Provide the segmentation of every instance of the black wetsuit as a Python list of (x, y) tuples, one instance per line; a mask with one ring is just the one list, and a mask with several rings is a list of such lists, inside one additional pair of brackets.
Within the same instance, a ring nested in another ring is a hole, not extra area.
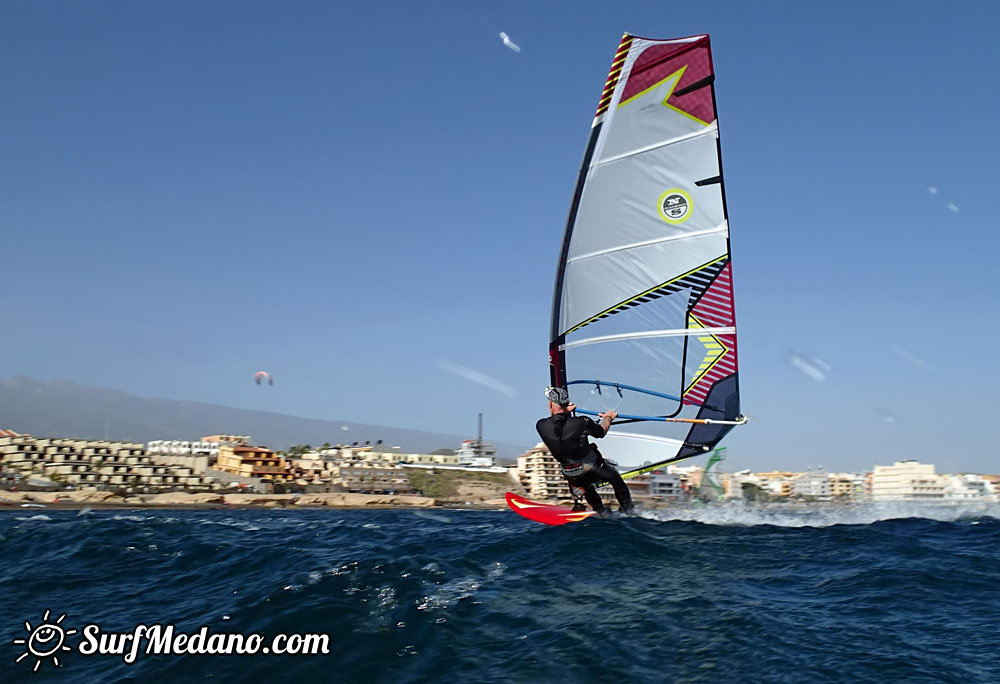
[(628, 512), (632, 510), (630, 491), (620, 475), (602, 456), (596, 446), (589, 442), (588, 436), (603, 438), (606, 433), (603, 427), (586, 416), (574, 416), (564, 413), (558, 413), (536, 422), (536, 430), (554, 458), (560, 463), (562, 471), (572, 487), (582, 488), (587, 501), (595, 511), (603, 512), (605, 508), (595, 485), (606, 480), (612, 485), (621, 510)]

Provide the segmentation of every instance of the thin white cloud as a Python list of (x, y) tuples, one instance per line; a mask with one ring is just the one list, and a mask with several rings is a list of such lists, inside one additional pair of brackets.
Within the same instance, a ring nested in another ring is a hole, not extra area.
[(512, 387), (501, 381), (488, 375), (445, 359), (438, 359), (437, 366), (442, 369), (459, 377), (481, 385), (512, 398), (517, 396), (517, 392)]
[(878, 409), (878, 413), (882, 421), (889, 424), (892, 424), (898, 422), (896, 416), (882, 409)]
[(894, 344), (889, 347), (889, 350), (897, 356), (911, 364), (924, 370), (931, 370), (934, 368), (931, 364), (898, 345)]
[(519, 53), (521, 48), (516, 44), (511, 41), (508, 35), (504, 32), (500, 32), (499, 36), (505, 46), (506, 46), (516, 53)]
[[(958, 206), (952, 202), (946, 202), (947, 209), (953, 213), (959, 213), (960, 210)], [(929, 194), (933, 196), (940, 196), (939, 190), (934, 186), (929, 186), (928, 189)], [(942, 201), (944, 201), (944, 197), (941, 197)]]
[(788, 358), (788, 362), (794, 367), (808, 377), (817, 382), (824, 382), (831, 367), (825, 362), (820, 359), (805, 354), (799, 351), (794, 351), (789, 353)]

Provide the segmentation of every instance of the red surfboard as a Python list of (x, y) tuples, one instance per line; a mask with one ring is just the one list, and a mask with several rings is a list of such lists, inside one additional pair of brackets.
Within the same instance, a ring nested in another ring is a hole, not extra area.
[(562, 506), (538, 503), (525, 498), (511, 492), (506, 492), (506, 500), (510, 508), (520, 515), (530, 520), (549, 525), (560, 525), (585, 519), (595, 514), (592, 510), (576, 512)]

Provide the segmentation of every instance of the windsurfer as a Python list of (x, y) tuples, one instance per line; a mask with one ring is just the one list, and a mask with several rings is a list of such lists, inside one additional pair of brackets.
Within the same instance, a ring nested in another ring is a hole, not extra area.
[(546, 391), (550, 416), (539, 420), (536, 424), (536, 429), (552, 455), (560, 464), (562, 473), (567, 479), (571, 488), (582, 488), (587, 502), (599, 514), (603, 516), (610, 513), (597, 491), (596, 485), (601, 482), (609, 482), (613, 487), (621, 512), (631, 513), (633, 509), (630, 492), (622, 477), (612, 465), (605, 460), (595, 445), (590, 443), (588, 436), (601, 438), (605, 436), (617, 414), (614, 410), (600, 414), (601, 422), (597, 423), (588, 417), (572, 415), (576, 408), (570, 401), (568, 391), (562, 387), (548, 387)]

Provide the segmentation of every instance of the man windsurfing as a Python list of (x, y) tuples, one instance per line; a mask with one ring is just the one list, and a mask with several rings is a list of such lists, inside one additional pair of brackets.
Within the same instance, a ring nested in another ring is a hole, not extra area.
[(571, 488), (579, 488), (583, 490), (586, 501), (602, 517), (610, 514), (597, 491), (596, 484), (608, 481), (612, 486), (619, 505), (619, 512), (631, 513), (633, 509), (630, 491), (621, 476), (614, 467), (603, 458), (596, 446), (590, 443), (588, 437), (603, 438), (606, 434), (618, 412), (608, 411), (600, 414), (601, 422), (597, 423), (588, 417), (572, 415), (576, 407), (570, 400), (567, 390), (562, 387), (548, 387), (545, 392), (548, 402), (550, 416), (539, 420), (536, 424), (536, 430), (551, 454), (560, 464), (562, 473), (567, 479)]

